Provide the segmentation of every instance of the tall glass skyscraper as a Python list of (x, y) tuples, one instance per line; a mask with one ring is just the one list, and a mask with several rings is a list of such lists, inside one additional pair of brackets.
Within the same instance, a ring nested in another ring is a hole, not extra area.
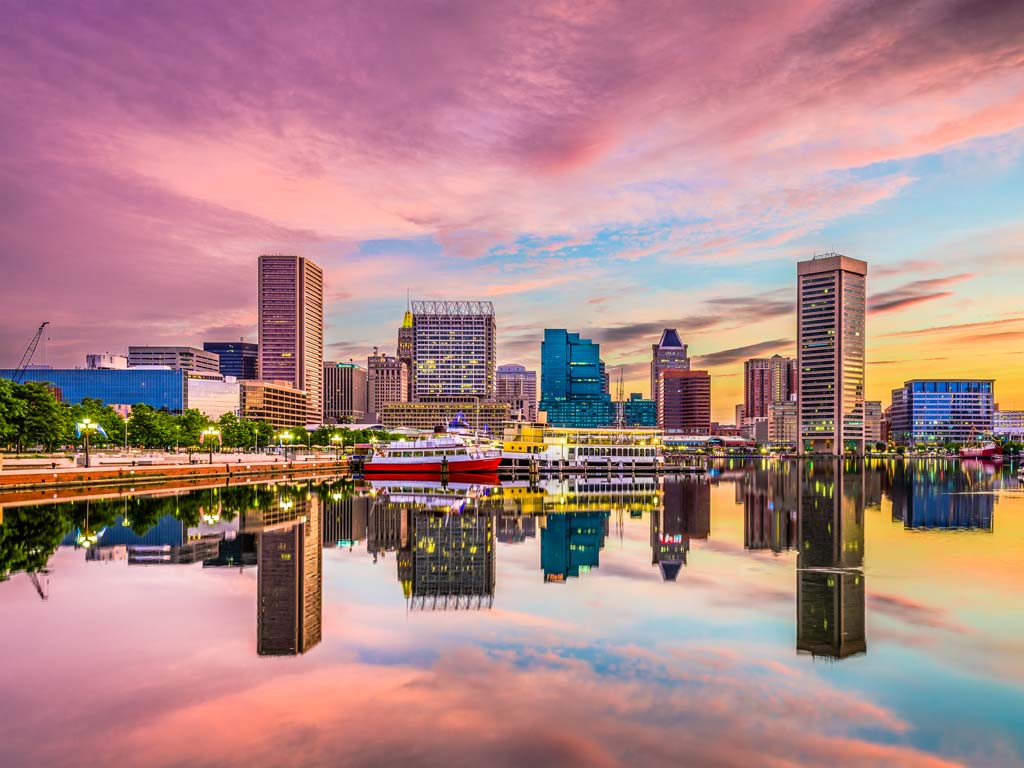
[(865, 349), (865, 294), (867, 262), (830, 252), (798, 264), (798, 396), (800, 441), (802, 450), (839, 456), (848, 448), (861, 455), (864, 448)]
[(259, 285), (258, 308), (259, 336), (259, 379), (266, 381), (281, 381), (307, 393), (308, 403), (307, 423), (322, 423), (323, 393), (323, 273), (320, 267), (303, 257), (291, 255), (260, 255), (259, 260)]
[(547, 412), (547, 423), (553, 426), (584, 428), (608, 426), (614, 422), (615, 415), (610, 396), (603, 387), (599, 345), (588, 339), (581, 339), (579, 333), (570, 333), (563, 329), (545, 329), (541, 353), (541, 410)]

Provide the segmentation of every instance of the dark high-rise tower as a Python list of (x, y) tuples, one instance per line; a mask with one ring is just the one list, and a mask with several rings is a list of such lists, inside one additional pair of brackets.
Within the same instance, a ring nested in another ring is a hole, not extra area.
[(307, 423), (322, 423), (323, 394), (323, 273), (320, 267), (303, 257), (291, 255), (260, 255), (259, 261), (258, 321), (259, 325), (259, 379), (266, 381), (281, 381), (307, 393), (308, 403)]

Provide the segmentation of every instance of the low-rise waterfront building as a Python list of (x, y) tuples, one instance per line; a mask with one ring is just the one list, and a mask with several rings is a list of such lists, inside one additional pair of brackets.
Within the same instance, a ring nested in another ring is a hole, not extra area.
[(904, 387), (893, 390), (891, 410), (891, 440), (899, 445), (909, 446), (921, 444), (940, 445), (948, 443), (967, 443), (993, 432), (994, 402), (994, 381), (990, 379), (916, 379), (905, 382)]
[(798, 406), (796, 400), (775, 401), (769, 406), (768, 427), (768, 441), (772, 446), (783, 447), (797, 447), (799, 438)]
[(1011, 440), (1017, 442), (1024, 442), (1024, 410), (997, 410), (994, 412), (993, 425), (993, 433), (997, 436), (1005, 440)]
[(295, 389), (285, 382), (241, 381), (240, 385), (241, 395), (241, 416), (246, 419), (266, 421), (276, 428), (284, 428), (305, 425), (308, 412), (307, 394), (303, 391)]
[[(186, 388), (187, 372), (180, 369), (156, 368), (100, 369), (64, 369), (31, 367), (21, 373), (22, 382), (36, 381), (48, 384), (58, 400), (68, 404), (76, 404), (85, 399), (97, 399), (108, 405), (129, 407), (138, 404), (143, 404), (178, 415), (186, 408)], [(0, 378), (14, 379), (17, 371), (13, 369), (0, 369)]]
[(641, 393), (631, 393), (628, 400), (614, 402), (617, 411), (616, 423), (626, 427), (657, 427), (657, 402), (653, 399), (643, 398)]
[(865, 401), (864, 405), (865, 435), (865, 445), (877, 444), (885, 442), (883, 423), (883, 410), (881, 401)]
[(213, 377), (188, 373), (186, 377), (186, 408), (200, 411), (205, 416), (214, 421), (226, 414), (238, 415), (241, 407), (241, 385), (234, 377)]

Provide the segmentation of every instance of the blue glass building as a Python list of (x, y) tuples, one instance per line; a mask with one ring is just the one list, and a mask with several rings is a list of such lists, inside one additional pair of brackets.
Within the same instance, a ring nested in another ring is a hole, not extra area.
[[(157, 409), (177, 414), (182, 412), (186, 401), (186, 383), (187, 371), (171, 369), (130, 368), (126, 369), (69, 369), (31, 368), (23, 372), (22, 382), (42, 382), (50, 385), (61, 403), (76, 404), (87, 398), (97, 399), (108, 405), (127, 405), (145, 404)], [(0, 369), (0, 378), (13, 379), (16, 373), (15, 369)]]
[(605, 389), (603, 379), (603, 365), (600, 359), (600, 346), (587, 339), (581, 339), (579, 333), (569, 333), (564, 329), (545, 329), (541, 353), (541, 395), (540, 410), (547, 412), (547, 424), (559, 427), (590, 428), (614, 424), (615, 412), (610, 396)]
[(232, 376), (240, 380), (258, 380), (258, 344), (249, 342), (237, 341), (239, 342), (204, 342), (203, 347), (204, 351), (212, 352), (219, 355), (220, 363), (219, 373), (224, 376)]
[(655, 399), (644, 399), (640, 393), (631, 393), (629, 399), (617, 405), (622, 408), (623, 414), (622, 422), (624, 427), (648, 427), (652, 428), (657, 426), (657, 405)]
[(993, 431), (994, 405), (994, 380), (909, 380), (901, 388), (893, 390), (891, 412), (891, 439), (899, 445), (967, 443)]

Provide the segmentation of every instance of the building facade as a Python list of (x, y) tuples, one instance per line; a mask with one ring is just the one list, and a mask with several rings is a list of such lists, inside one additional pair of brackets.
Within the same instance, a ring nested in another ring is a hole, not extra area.
[(537, 420), (538, 413), (537, 398), (537, 376), (536, 371), (529, 371), (522, 365), (499, 365), (496, 375), (496, 390), (495, 401), (509, 405), (512, 418), (524, 421), (533, 422)]
[(367, 360), (367, 415), (372, 419), (379, 420), (384, 407), (394, 403), (408, 402), (408, 386), (409, 368), (397, 357), (380, 353), (376, 347), (374, 352)]
[(384, 405), (379, 414), (379, 420), (387, 429), (404, 428), (430, 431), (439, 426), (447, 427), (457, 421), (464, 423), (472, 430), (485, 435), (489, 433), (495, 437), (500, 437), (509, 418), (510, 409), (507, 403), (478, 403), (474, 401), (460, 402), (417, 402), (413, 403), (397, 402)]
[(798, 263), (798, 392), (801, 450), (841, 456), (847, 449), (862, 455), (864, 448), (865, 340), (865, 298), (867, 262), (831, 253)]
[(263, 381), (285, 382), (295, 389), (305, 391), (307, 398), (307, 415), (303, 422), (310, 424), (322, 422), (323, 396), (323, 273), (320, 267), (303, 257), (291, 255), (260, 255), (259, 261), (258, 298), (259, 354), (258, 376)]
[[(49, 384), (57, 399), (66, 404), (76, 404), (87, 398), (101, 400), (105, 405), (130, 407), (137, 404), (143, 404), (178, 415), (186, 408), (186, 371), (179, 369), (161, 368), (97, 369), (71, 369), (29, 368), (22, 372), (22, 382), (36, 381)], [(0, 369), (0, 378), (14, 380), (16, 369)]]
[(126, 356), (107, 353), (101, 354), (86, 354), (86, 367), (91, 369), (122, 370), (128, 368), (128, 359)]
[(865, 401), (865, 444), (869, 446), (873, 444), (883, 443), (887, 440), (883, 424), (884, 418), (883, 413), (883, 409), (881, 401)]
[(541, 352), (541, 397), (540, 410), (546, 413), (547, 423), (553, 426), (582, 428), (608, 426), (614, 422), (614, 411), (610, 396), (605, 390), (599, 345), (588, 339), (582, 339), (578, 333), (570, 333), (563, 329), (545, 329)]
[(309, 410), (306, 393), (296, 389), (283, 382), (241, 381), (240, 386), (241, 418), (266, 421), (276, 429), (306, 425)]
[(690, 364), (687, 351), (687, 345), (683, 343), (676, 329), (664, 329), (660, 341), (652, 346), (652, 359), (650, 365), (650, 379), (651, 397), (657, 405), (659, 398), (660, 375), (663, 370), (675, 369), (680, 370), (690, 370)]
[(1011, 440), (1017, 442), (1024, 442), (1024, 410), (998, 410), (994, 411), (993, 426), (993, 434), (1005, 440)]
[(896, 445), (911, 446), (922, 444), (937, 445), (972, 442), (992, 433), (994, 426), (994, 380), (922, 380), (906, 381), (903, 387), (893, 390), (890, 412), (890, 437)]
[(631, 393), (628, 399), (614, 403), (616, 410), (616, 423), (626, 428), (633, 427), (657, 427), (657, 405), (654, 399), (643, 398), (641, 393)]
[(496, 322), (493, 304), (488, 301), (413, 301), (411, 305), (413, 348), (413, 400), (476, 399), (492, 401), (495, 394), (496, 345)]
[(661, 371), (659, 389), (661, 399), (658, 410), (658, 426), (667, 432), (673, 432), (688, 435), (709, 435), (711, 427), (711, 379), (709, 371), (671, 369)]
[(757, 358), (744, 361), (744, 418), (767, 417), (770, 405), (774, 402), (787, 400), (796, 395), (796, 360), (776, 355), (770, 358)]
[(204, 342), (203, 347), (205, 351), (217, 354), (219, 358), (219, 372), (225, 376), (232, 376), (239, 380), (258, 380), (258, 365), (259, 345), (251, 342), (240, 341), (234, 342)]
[(413, 401), (413, 378), (412, 374), (413, 368), (414, 341), (413, 318), (411, 308), (408, 308), (404, 314), (402, 324), (399, 329), (397, 343), (397, 356), (407, 370), (407, 389), (405, 401)]
[(367, 371), (354, 363), (339, 363), (332, 361), (325, 361), (323, 366), (324, 410), (323, 418), (325, 423), (361, 423), (366, 415), (367, 403)]
[(798, 411), (797, 402), (793, 400), (777, 401), (769, 405), (768, 428), (768, 441), (772, 446), (797, 448), (798, 440)]
[(153, 366), (164, 366), (175, 369), (220, 374), (220, 364), (219, 357), (214, 353), (193, 347), (183, 346), (129, 346), (128, 351), (128, 367)]
[(203, 415), (212, 420), (216, 420), (227, 413), (238, 416), (241, 406), (241, 388), (238, 380), (233, 377), (224, 377), (210, 378), (187, 373), (186, 378), (186, 408), (200, 411)]

